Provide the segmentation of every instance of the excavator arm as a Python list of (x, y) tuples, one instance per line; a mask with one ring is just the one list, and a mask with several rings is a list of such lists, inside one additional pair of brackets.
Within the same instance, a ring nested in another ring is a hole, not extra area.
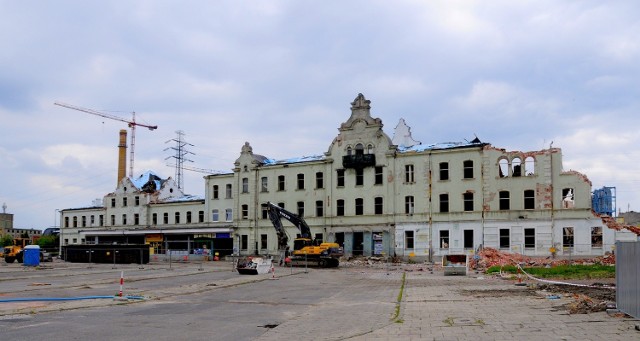
[(303, 219), (297, 215), (290, 212), (270, 202), (267, 203), (268, 209), (268, 215), (277, 232), (278, 238), (278, 245), (281, 250), (287, 248), (288, 237), (282, 223), (281, 219), (283, 218), (290, 222), (298, 228), (302, 238), (311, 239), (311, 232), (309, 227)]

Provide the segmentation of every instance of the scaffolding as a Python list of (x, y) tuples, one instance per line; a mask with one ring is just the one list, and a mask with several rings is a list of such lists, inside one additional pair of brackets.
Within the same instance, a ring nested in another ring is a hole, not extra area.
[(592, 194), (592, 207), (593, 211), (599, 214), (607, 215), (611, 217), (616, 217), (616, 187), (609, 187), (605, 186), (601, 188), (594, 190)]

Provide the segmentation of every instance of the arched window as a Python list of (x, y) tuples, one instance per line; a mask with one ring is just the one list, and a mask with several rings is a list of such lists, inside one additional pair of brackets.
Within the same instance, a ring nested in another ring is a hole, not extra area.
[(508, 160), (503, 158), (499, 160), (499, 175), (501, 178), (510, 176), (509, 175), (509, 165)]
[(352, 149), (349, 145), (349, 147), (347, 147), (347, 155), (350, 156), (352, 155)]
[(530, 156), (525, 159), (525, 176), (531, 176), (535, 174), (535, 159), (531, 156)]
[(363, 155), (364, 153), (364, 145), (360, 143), (358, 143), (355, 147), (356, 156), (357, 155)]
[(370, 154), (374, 154), (374, 146), (371, 144), (370, 143), (367, 147), (367, 153)]
[(522, 162), (520, 158), (518, 157), (517, 157), (512, 160), (512, 176), (514, 177), (518, 177), (522, 176)]

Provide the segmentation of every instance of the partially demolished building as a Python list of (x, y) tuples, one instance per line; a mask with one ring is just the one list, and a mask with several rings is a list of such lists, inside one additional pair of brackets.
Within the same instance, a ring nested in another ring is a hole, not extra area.
[[(591, 184), (586, 176), (574, 171), (563, 171), (561, 149), (553, 148), (530, 152), (506, 151), (475, 138), (470, 142), (455, 142), (424, 145), (412, 138), (408, 125), (401, 119), (391, 139), (383, 130), (382, 120), (371, 116), (369, 101), (360, 93), (351, 104), (350, 118), (339, 126), (339, 132), (324, 154), (278, 161), (255, 153), (248, 141), (244, 145), (231, 173), (205, 175), (205, 198), (201, 200), (180, 200), (178, 195), (167, 195), (167, 200), (146, 201), (136, 219), (118, 211), (100, 225), (77, 228), (67, 225), (63, 242), (98, 242), (100, 233), (111, 235), (110, 242), (120, 232), (150, 244), (154, 241), (159, 252), (180, 240), (188, 252), (198, 247), (199, 241), (207, 238), (229, 247), (218, 250), (223, 254), (277, 254), (277, 236), (267, 214), (267, 202), (273, 202), (305, 218), (316, 239), (339, 242), (346, 255), (372, 255), (429, 258), (450, 254), (471, 253), (484, 246), (535, 256), (561, 255), (594, 256), (612, 251), (616, 240), (635, 239), (635, 234), (625, 229), (610, 228), (592, 210)], [(118, 190), (106, 198), (106, 206), (96, 210), (123, 209), (121, 195), (136, 195), (126, 191), (127, 179), (122, 179)], [(65, 224), (87, 213), (86, 209), (63, 210)], [(291, 237), (299, 233), (292, 224), (286, 228)], [(128, 186), (142, 192), (141, 186)], [(200, 218), (186, 220), (192, 214)]]

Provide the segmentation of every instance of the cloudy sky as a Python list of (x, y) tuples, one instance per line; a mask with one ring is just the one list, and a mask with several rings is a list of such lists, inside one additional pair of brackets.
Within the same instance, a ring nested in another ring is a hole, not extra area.
[[(372, 116), (381, 118), (390, 137), (401, 117), (411, 127), (414, 139), (427, 143), (471, 140), (475, 136), (502, 149), (530, 151), (553, 147), (562, 148), (565, 170), (574, 169), (587, 175), (595, 187), (616, 186), (618, 209), (640, 211), (640, 4), (636, 1), (301, 1), (54, 1), (0, 1), (0, 201), (14, 217), (14, 227), (43, 229), (56, 224), (56, 209), (85, 207), (116, 188), (118, 130), (128, 128), (125, 123), (53, 105), (58, 101), (96, 110), (129, 120), (135, 111), (138, 123), (159, 126), (154, 132), (140, 127), (136, 131), (135, 174), (151, 169), (163, 177), (173, 176), (171, 141), (180, 129), (190, 146), (187, 167), (230, 171), (245, 141), (250, 142), (256, 153), (277, 159), (320, 154), (327, 150), (339, 127), (350, 116), (350, 103), (361, 92), (372, 102)], [(204, 195), (203, 173), (184, 171), (186, 193)]]

